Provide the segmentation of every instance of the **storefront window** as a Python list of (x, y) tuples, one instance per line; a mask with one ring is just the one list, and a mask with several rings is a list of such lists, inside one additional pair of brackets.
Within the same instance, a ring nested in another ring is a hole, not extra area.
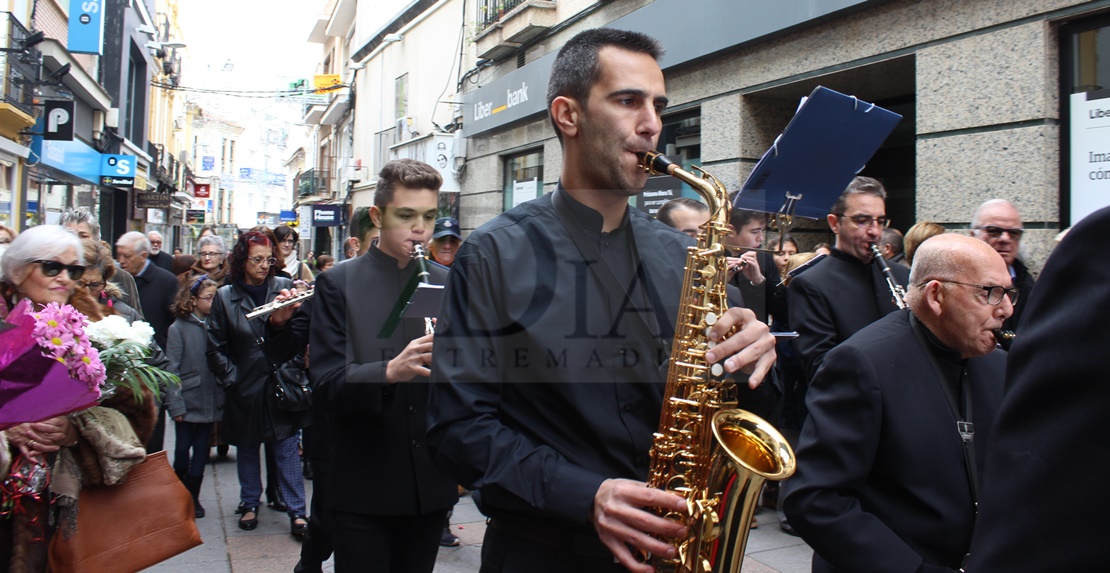
[(519, 204), (538, 197), (543, 191), (543, 156), (541, 148), (516, 155), (506, 157), (505, 163), (504, 192), (503, 210), (507, 211)]
[(12, 216), (14, 208), (13, 203), (14, 198), (13, 191), (16, 183), (12, 180), (14, 172), (12, 163), (0, 159), (0, 224), (10, 228), (18, 228), (18, 224), (13, 223), (13, 218)]
[(1062, 164), (1061, 225), (1072, 225), (1091, 212), (1110, 204), (1110, 104), (1110, 17), (1103, 16), (1065, 26), (1062, 35), (1062, 102), (1066, 118), (1061, 157)]

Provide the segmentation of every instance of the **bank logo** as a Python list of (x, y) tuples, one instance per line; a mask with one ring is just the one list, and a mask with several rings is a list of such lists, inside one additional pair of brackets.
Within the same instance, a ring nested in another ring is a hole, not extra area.
[(526, 82), (521, 82), (519, 89), (506, 89), (506, 94), (505, 103), (497, 107), (493, 107), (493, 102), (478, 102), (474, 104), (474, 119), (479, 120), (483, 119), (529, 101), (529, 87)]

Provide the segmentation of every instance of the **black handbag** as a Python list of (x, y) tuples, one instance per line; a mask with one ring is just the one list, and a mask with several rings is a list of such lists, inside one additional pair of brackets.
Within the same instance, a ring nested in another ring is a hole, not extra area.
[(312, 392), (302, 368), (284, 367), (276, 370), (271, 376), (273, 382), (275, 402), (278, 409), (289, 412), (300, 412), (307, 411), (311, 406)]
[(271, 370), (268, 380), (275, 406), (279, 410), (287, 412), (305, 412), (311, 407), (311, 389), (304, 371), (305, 361), (303, 356), (296, 357), (280, 367), (274, 364), (266, 352), (263, 340), (259, 338), (255, 341), (270, 364)]

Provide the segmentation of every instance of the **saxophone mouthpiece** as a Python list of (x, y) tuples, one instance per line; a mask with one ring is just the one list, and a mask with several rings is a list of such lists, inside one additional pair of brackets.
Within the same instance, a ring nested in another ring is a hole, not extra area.
[(640, 164), (649, 174), (660, 174), (667, 175), (671, 174), (669, 169), (676, 164), (669, 160), (661, 153), (654, 150), (641, 153), (636, 153), (640, 160)]

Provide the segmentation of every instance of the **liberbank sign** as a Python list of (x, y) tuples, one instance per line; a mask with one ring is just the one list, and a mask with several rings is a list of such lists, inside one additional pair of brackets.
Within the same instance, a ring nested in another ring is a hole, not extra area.
[[(691, 10), (689, 0), (657, 0), (606, 25), (610, 28), (639, 31), (658, 39), (667, 50), (659, 65), (665, 70), (748, 43), (760, 38), (802, 25), (812, 25), (848, 10), (859, 10), (881, 3), (886, 0), (787, 0), (780, 2), (767, 2), (763, 0), (699, 0), (698, 10)], [(469, 138), (546, 113), (546, 91), (551, 69), (558, 50), (554, 50), (541, 58), (463, 95), (465, 132)]]

